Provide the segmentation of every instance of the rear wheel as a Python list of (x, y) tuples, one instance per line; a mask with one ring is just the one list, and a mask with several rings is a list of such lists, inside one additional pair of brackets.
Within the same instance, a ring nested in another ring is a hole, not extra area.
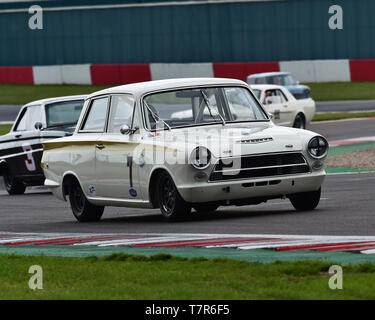
[(166, 172), (162, 172), (158, 178), (158, 182), (157, 197), (159, 203), (159, 207), (164, 218), (170, 221), (174, 221), (179, 220), (187, 216), (191, 211), (191, 205), (183, 200), (176, 187), (171, 176)]
[(4, 168), (3, 176), (5, 188), (9, 195), (19, 195), (24, 193), (26, 189), (26, 187), (22, 181), (23, 180), (16, 179), (8, 168)]
[(321, 193), (321, 188), (320, 188), (316, 191), (308, 192), (295, 194), (290, 196), (289, 197), (289, 198), (292, 204), (297, 211), (303, 211), (312, 210), (316, 208), (320, 201)]
[(293, 127), (295, 128), (304, 129), (306, 128), (306, 122), (304, 117), (300, 112), (296, 117), (294, 121)]
[(203, 203), (201, 204), (194, 204), (193, 207), (198, 213), (207, 213), (216, 211), (219, 206), (220, 205), (215, 204)]
[(69, 188), (69, 199), (72, 211), (76, 219), (80, 222), (86, 222), (99, 221), (102, 215), (104, 210), (104, 206), (98, 206), (94, 205), (89, 202), (84, 194), (82, 189), (78, 181), (73, 181)]

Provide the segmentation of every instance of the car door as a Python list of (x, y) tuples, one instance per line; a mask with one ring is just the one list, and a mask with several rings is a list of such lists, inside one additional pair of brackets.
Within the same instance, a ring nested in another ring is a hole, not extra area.
[(89, 197), (93, 197), (97, 196), (98, 185), (102, 182), (97, 179), (95, 166), (96, 164), (96, 153), (99, 147), (98, 141), (106, 127), (109, 103), (109, 99), (108, 95), (103, 97), (95, 98), (88, 102), (89, 104), (88, 108), (81, 125), (78, 129), (78, 134), (73, 136), (74, 140), (73, 143), (74, 147), (71, 151), (71, 162), (74, 167), (74, 171), (79, 177), (84, 193)]
[(138, 118), (135, 112), (135, 100), (133, 96), (129, 94), (122, 94), (120, 95), (114, 95), (111, 97), (109, 117), (108, 120), (107, 132), (103, 133), (98, 141), (99, 147), (96, 151), (96, 174), (98, 182), (97, 185), (97, 195), (101, 197), (121, 199), (135, 199), (140, 198), (138, 172), (139, 167), (133, 157), (134, 151), (138, 145), (141, 137), (136, 133), (123, 134), (119, 131), (124, 124), (131, 128), (138, 127)]
[(22, 109), (17, 119), (14, 127), (10, 135), (9, 147), (6, 156), (6, 162), (13, 175), (17, 177), (26, 177), (32, 175), (43, 175), (40, 165), (42, 151), (42, 147), (40, 137), (40, 131), (35, 128), (35, 122), (43, 122), (43, 114), (41, 105), (34, 105), (32, 106), (27, 106)]

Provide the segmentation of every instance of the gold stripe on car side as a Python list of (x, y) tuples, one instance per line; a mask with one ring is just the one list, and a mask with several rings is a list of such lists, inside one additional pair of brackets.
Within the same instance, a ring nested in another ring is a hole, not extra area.
[(96, 141), (89, 141), (91, 142), (83, 141), (61, 142), (53, 142), (43, 143), (44, 151), (62, 149), (66, 152), (66, 148), (70, 148), (75, 151), (77, 148), (81, 149), (85, 147), (94, 147), (98, 144), (102, 144), (106, 147), (106, 151), (110, 150), (111, 151), (120, 151), (127, 150), (125, 151), (133, 150), (140, 145), (146, 150), (155, 152), (159, 151), (172, 152), (179, 152), (180, 150), (173, 148), (145, 143), (133, 142), (103, 141), (100, 140)]

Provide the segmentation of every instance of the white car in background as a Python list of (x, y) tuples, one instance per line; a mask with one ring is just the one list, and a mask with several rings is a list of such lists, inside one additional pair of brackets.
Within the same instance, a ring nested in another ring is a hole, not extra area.
[(307, 124), (312, 120), (315, 114), (316, 110), (315, 102), (311, 98), (298, 100), (292, 95), (288, 89), (282, 86), (274, 85), (250, 85), (251, 89), (264, 106), (267, 112), (271, 113), (273, 118), (273, 122), (278, 125), (291, 127), (305, 129)]

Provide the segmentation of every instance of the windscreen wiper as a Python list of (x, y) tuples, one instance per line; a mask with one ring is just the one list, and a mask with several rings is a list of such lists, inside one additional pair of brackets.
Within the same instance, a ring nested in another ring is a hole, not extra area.
[(144, 101), (145, 106), (146, 106), (150, 113), (152, 117), (155, 121), (155, 123), (159, 121), (162, 121), (166, 127), (167, 127), (169, 131), (171, 131), (171, 127), (162, 119), (156, 114), (154, 113), (146, 101)]
[[(200, 91), (207, 107), (209, 111), (211, 117), (215, 120), (216, 120), (214, 116), (212, 115), (212, 111), (211, 106), (209, 100), (209, 99), (204, 91), (201, 89)], [(224, 118), (222, 116), (218, 110), (218, 114), (222, 122), (222, 123), (224, 127), (226, 123)]]

